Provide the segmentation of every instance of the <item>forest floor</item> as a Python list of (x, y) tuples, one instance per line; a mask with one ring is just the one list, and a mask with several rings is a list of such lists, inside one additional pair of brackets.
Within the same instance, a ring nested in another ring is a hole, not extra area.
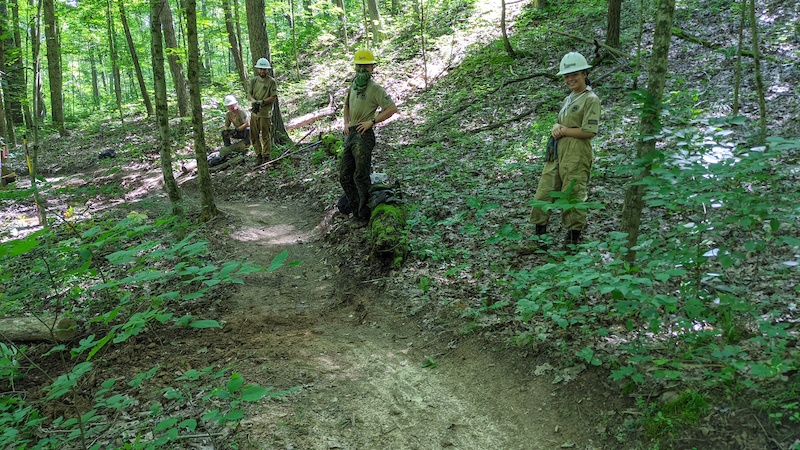
[[(186, 312), (221, 322), (222, 329), (169, 328), (139, 335), (105, 355), (103, 377), (125, 379), (157, 365), (164, 370), (155, 381), (166, 386), (178, 375), (206, 366), (231, 367), (248, 381), (291, 393), (252, 405), (237, 429), (185, 441), (187, 447), (202, 449), (541, 449), (654, 449), (640, 433), (641, 410), (632, 397), (610, 381), (608, 369), (577, 364), (573, 351), (551, 352), (510, 345), (510, 331), (495, 323), (472, 324), (458, 314), (459, 303), (475, 302), (481, 281), (475, 278), (441, 287), (439, 299), (427, 298), (413, 260), (397, 271), (370, 256), (366, 229), (353, 229), (333, 205), (340, 192), (331, 162), (311, 167), (309, 152), (298, 152), (275, 167), (253, 171), (251, 162), (213, 174), (214, 194), (221, 216), (201, 226), (202, 237), (211, 241), (213, 261), (252, 261), (264, 267), (282, 250), (300, 265), (246, 275), (244, 284), (220, 288), (199, 302), (185, 306)], [(40, 161), (42, 173), (51, 185), (48, 209), (62, 214), (70, 208), (88, 217), (148, 210), (154, 200), (167, 206), (151, 123), (141, 118), (106, 124), (62, 138), (47, 138)], [(379, 67), (379, 77), (402, 105), (400, 117), (380, 126), (376, 166), (398, 168), (412, 144), (438, 132), (441, 146), (431, 151), (486, 154), (491, 164), (492, 148), (518, 145), (512, 140), (532, 131), (527, 119), (482, 134), (468, 132), (532, 106), (547, 111), (556, 100), (535, 97), (540, 87), (528, 83), (511, 92), (492, 93), (504, 103), (488, 113), (481, 109), (494, 98), (477, 100), (471, 116), (455, 114), (431, 133), (419, 132), (424, 110), (450, 111), (454, 106), (470, 112), (471, 104), (459, 103), (461, 91), (421, 92), (429, 80), (421, 80), (418, 68), (408, 61), (408, 67)], [(460, 170), (475, 176), (475, 185), (510, 185), (517, 190), (500, 192), (509, 205), (503, 214), (525, 223), (533, 176), (525, 186), (510, 173), (499, 176), (462, 160), (447, 160), (419, 170), (405, 185), (418, 202), (441, 212), (440, 221), (457, 212), (453, 199), (472, 194), (445, 179)], [(747, 449), (786, 448), (797, 437), (785, 436), (777, 441), (749, 406), (732, 404), (715, 409), (695, 429), (674, 437), (670, 448)], [(612, 164), (629, 149), (632, 121), (623, 94), (630, 86), (612, 88), (603, 100), (608, 107), (609, 129), (598, 146), (602, 152), (592, 190), (602, 194), (609, 208), (594, 216), (589, 238), (616, 229), (624, 185), (612, 174)], [(35, 230), (33, 205), (18, 202), (0, 212), (3, 241)], [(341, 98), (345, 68), (331, 76), (327, 63), (309, 71), (318, 75), (297, 91), (315, 92), (324, 105), (330, 92)], [(519, 266), (539, 264), (535, 256), (522, 260), (477, 238), (473, 258)], [(431, 69), (447, 84), (446, 75), (456, 67), (473, 41), (455, 38), (439, 50), (453, 56)], [(678, 46), (673, 71), (686, 74), (690, 84), (707, 75), (687, 69), (692, 64), (681, 59), (697, 48)], [(191, 216), (197, 212), (197, 180), (193, 175), (178, 177)], [(537, 56), (509, 68), (509, 73), (552, 68), (553, 61)], [(94, 188), (94, 195), (81, 203), (58, 193), (60, 188)], [(34, 371), (17, 388), (34, 392), (50, 381)], [(466, 83), (495, 87), (498, 75), (481, 69)], [(293, 98), (285, 101), (285, 118), (308, 112), (311, 106)], [(485, 147), (457, 143), (448, 132), (479, 135)], [(187, 146), (177, 151), (182, 159), (193, 155), (188, 133), (174, 136)], [(789, 113), (778, 122), (796, 136), (797, 123)], [(597, 70), (613, 85), (618, 67)], [(103, 149), (116, 149), (117, 159), (96, 160)], [(497, 28), (488, 33), (476, 39), (497, 39)], [(494, 11), (480, 25), (499, 22)], [(470, 239), (448, 231), (451, 242)], [(798, 111), (794, 97), (785, 111)], [(187, 406), (202, 415), (202, 403)], [(535, 163), (536, 156), (527, 156), (521, 165)], [(724, 70), (714, 87), (723, 89)], [(335, 119), (326, 126), (338, 133)]]
[[(189, 447), (203, 449), (560, 449), (650, 449), (635, 430), (638, 411), (633, 400), (608, 380), (607, 370), (572, 363), (566, 355), (534, 353), (508, 345), (493, 332), (465, 333), (465, 322), (441, 305), (421, 297), (418, 287), (370, 256), (366, 228), (354, 229), (334, 207), (320, 208), (314, 193), (273, 184), (266, 191), (242, 193), (243, 186), (255, 186), (255, 178), (269, 184), (269, 175), (246, 164), (213, 176), (219, 216), (202, 227), (203, 237), (211, 241), (213, 261), (252, 261), (266, 268), (279, 252), (288, 251), (288, 259), (301, 264), (247, 275), (243, 285), (221, 288), (198, 302), (184, 305), (184, 312), (219, 321), (223, 328), (199, 330), (171, 327), (138, 336), (105, 355), (99, 379), (128, 379), (155, 366), (162, 368), (154, 383), (166, 387), (186, 371), (209, 366), (230, 367), (250, 382), (290, 393), (251, 405), (248, 417), (234, 429), (185, 441)], [(55, 185), (92, 185), (101, 192), (105, 186), (124, 187), (124, 200), (100, 196), (81, 205), (82, 213), (145, 211), (153, 198), (167, 205), (165, 194), (151, 189), (161, 183), (156, 154), (150, 153), (151, 162), (124, 164), (107, 177), (99, 176), (116, 162), (97, 162), (91, 153), (72, 161), (85, 170), (64, 178), (50, 178)], [(671, 448), (742, 449), (769, 448), (757, 421), (726, 417), (725, 428), (718, 422), (710, 441), (698, 434)], [(194, 175), (178, 177), (187, 205), (197, 204), (196, 179)], [(35, 370), (16, 386), (33, 393), (50, 382)], [(34, 213), (29, 207), (3, 211), (3, 222), (22, 230), (20, 219)], [(62, 361), (53, 357), (37, 363), (46, 372), (57, 373)], [(50, 198), (51, 210), (64, 211), (71, 205), (62, 198)], [(205, 403), (187, 405), (182, 414), (201, 416)], [(49, 343), (28, 353), (44, 353)], [(108, 146), (121, 139), (106, 136)]]

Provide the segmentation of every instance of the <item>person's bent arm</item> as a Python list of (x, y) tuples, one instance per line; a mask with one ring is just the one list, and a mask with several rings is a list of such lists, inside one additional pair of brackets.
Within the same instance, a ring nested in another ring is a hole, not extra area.
[(392, 105), (381, 111), (375, 118), (375, 122), (376, 124), (384, 121), (388, 119), (398, 112), (398, 110), (395, 104)]
[(570, 137), (580, 139), (590, 139), (596, 136), (596, 133), (589, 132), (585, 131), (578, 127), (570, 128), (564, 126), (560, 124), (556, 124), (553, 128), (551, 134), (555, 139), (559, 139), (563, 137)]
[(262, 105), (266, 106), (270, 106), (277, 100), (277, 96), (275, 95), (274, 95), (262, 100)]
[(375, 116), (374, 120), (365, 121), (358, 124), (357, 131), (361, 134), (374, 127), (377, 123), (382, 122), (386, 120), (398, 112), (396, 105), (392, 104), (386, 108), (381, 110), (381, 112)]

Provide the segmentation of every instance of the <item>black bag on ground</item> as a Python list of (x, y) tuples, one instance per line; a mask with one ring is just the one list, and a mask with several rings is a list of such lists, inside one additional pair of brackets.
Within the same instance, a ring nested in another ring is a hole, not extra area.
[[(399, 204), (404, 202), (402, 193), (399, 182), (397, 180), (393, 185), (389, 186), (384, 184), (374, 184), (370, 186), (370, 197), (368, 204), (370, 210), (374, 210), (379, 205), (384, 203), (391, 204)], [(341, 213), (346, 214), (353, 213), (345, 193), (339, 199), (337, 203), (337, 208)]]

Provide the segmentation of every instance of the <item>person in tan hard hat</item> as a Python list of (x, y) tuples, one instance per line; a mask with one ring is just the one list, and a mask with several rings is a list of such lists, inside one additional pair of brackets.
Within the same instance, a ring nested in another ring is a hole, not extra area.
[(354, 53), (354, 61), (356, 68), (356, 75), (345, 97), (343, 113), (345, 141), (339, 164), (339, 178), (354, 218), (356, 226), (365, 226), (372, 214), (368, 205), (370, 193), (371, 155), (376, 143), (374, 128), (377, 124), (388, 119), (398, 111), (395, 103), (382, 87), (371, 78), (376, 65), (374, 54), (368, 50), (360, 50)]
[[(534, 198), (536, 200), (551, 202), (555, 200), (550, 194), (554, 191), (560, 191), (581, 202), (586, 201), (588, 185), (593, 159), (591, 140), (598, 133), (601, 111), (600, 100), (592, 90), (588, 76), (588, 69), (592, 67), (581, 53), (571, 52), (565, 55), (560, 62), (558, 75), (563, 77), (565, 83), (571, 92), (562, 103), (556, 123), (552, 128), (546, 160)], [(586, 226), (587, 216), (585, 209), (570, 208), (563, 211), (562, 222), (567, 231), (565, 245), (573, 245), (581, 242), (581, 234)], [(536, 227), (536, 235), (546, 235), (549, 212), (535, 206), (531, 211), (530, 220)]]
[(253, 148), (256, 155), (256, 166), (260, 166), (264, 162), (269, 160), (272, 144), (272, 115), (273, 105), (277, 99), (277, 83), (269, 74), (271, 66), (267, 58), (260, 58), (255, 65), (258, 75), (249, 79), (247, 91), (248, 99), (252, 102), (252, 106), (250, 123)]

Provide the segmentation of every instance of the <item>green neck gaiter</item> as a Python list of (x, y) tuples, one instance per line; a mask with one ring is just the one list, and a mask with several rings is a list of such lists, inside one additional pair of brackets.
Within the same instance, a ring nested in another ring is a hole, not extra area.
[(372, 74), (364, 68), (356, 68), (356, 75), (353, 81), (353, 85), (358, 96), (363, 98), (364, 97), (367, 86)]

